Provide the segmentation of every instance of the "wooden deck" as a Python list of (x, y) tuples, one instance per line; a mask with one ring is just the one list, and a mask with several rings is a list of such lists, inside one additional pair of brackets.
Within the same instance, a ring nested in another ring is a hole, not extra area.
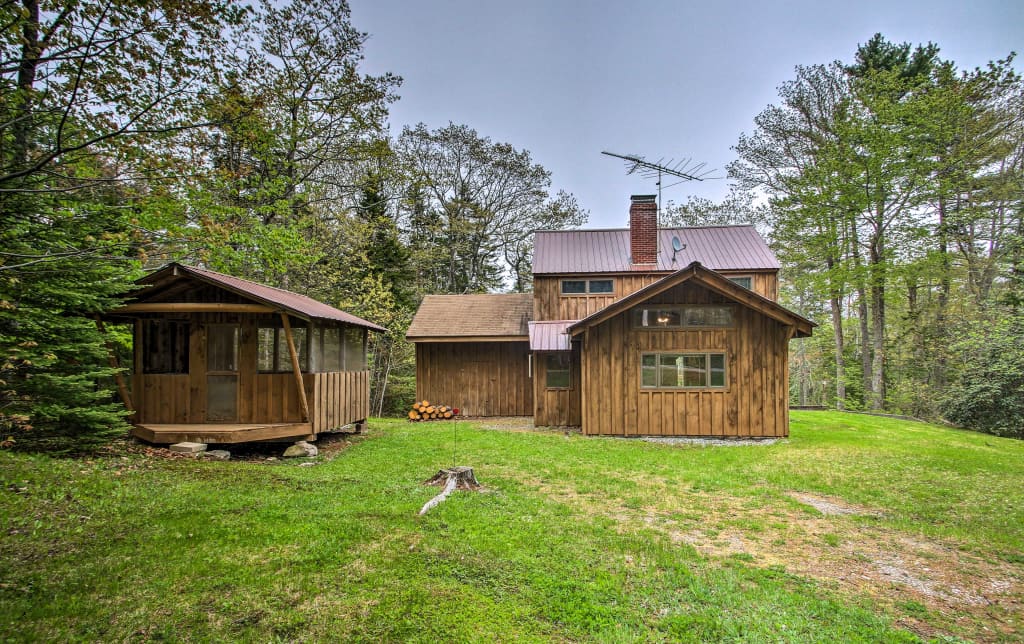
[(316, 436), (313, 432), (312, 423), (294, 423), (198, 424), (153, 424), (147, 423), (135, 425), (132, 432), (134, 436), (148, 442), (162, 444), (188, 441), (204, 443), (227, 444), (258, 441), (289, 440), (315, 440)]

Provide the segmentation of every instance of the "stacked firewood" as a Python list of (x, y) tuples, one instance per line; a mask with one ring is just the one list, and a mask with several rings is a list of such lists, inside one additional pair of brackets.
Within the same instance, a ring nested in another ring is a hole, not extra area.
[(427, 400), (415, 402), (408, 414), (409, 421), (449, 420), (451, 420), (459, 414), (459, 410), (446, 405), (438, 405), (432, 404)]

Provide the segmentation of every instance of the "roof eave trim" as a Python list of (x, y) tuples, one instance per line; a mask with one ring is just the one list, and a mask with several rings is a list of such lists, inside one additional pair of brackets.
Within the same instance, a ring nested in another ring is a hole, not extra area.
[(529, 342), (529, 336), (406, 336), (406, 340), (410, 342)]
[(696, 277), (707, 276), (711, 279), (699, 279), (703, 285), (721, 294), (780, 322), (795, 327), (795, 337), (808, 337), (816, 323), (795, 313), (773, 301), (734, 283), (695, 261), (686, 267), (611, 304), (567, 328), (568, 333), (573, 336), (578, 335), (588, 328), (595, 326), (639, 303), (658, 295), (671, 288)]

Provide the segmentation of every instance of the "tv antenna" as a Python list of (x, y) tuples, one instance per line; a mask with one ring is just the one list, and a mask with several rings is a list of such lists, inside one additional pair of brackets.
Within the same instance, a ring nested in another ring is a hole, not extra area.
[(705, 170), (705, 162), (695, 163), (689, 158), (678, 161), (671, 159), (662, 158), (655, 162), (649, 161), (638, 155), (625, 155), (602, 150), (602, 154), (622, 159), (626, 162), (627, 174), (632, 174), (636, 173), (646, 178), (656, 178), (656, 182), (658, 198), (658, 210), (660, 215), (662, 200), (662, 176), (668, 174), (681, 180), (664, 187), (672, 187), (687, 181), (700, 181), (717, 178), (710, 176), (715, 170)]

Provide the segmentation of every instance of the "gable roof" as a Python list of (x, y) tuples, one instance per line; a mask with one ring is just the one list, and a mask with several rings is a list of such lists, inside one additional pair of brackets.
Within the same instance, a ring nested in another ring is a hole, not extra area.
[(571, 351), (571, 338), (567, 332), (568, 327), (575, 323), (575, 320), (565, 320), (561, 321), (529, 321), (530, 351)]
[(795, 337), (810, 337), (812, 328), (818, 324), (802, 316), (753, 291), (739, 285), (718, 273), (703, 267), (699, 262), (693, 262), (686, 267), (634, 292), (568, 327), (567, 331), (571, 335), (577, 335), (586, 329), (597, 325), (634, 306), (687, 281), (698, 283), (707, 288), (793, 328)]
[[(536, 231), (533, 264), (533, 274), (549, 274), (647, 271), (676, 271), (695, 261), (713, 270), (776, 270), (780, 268), (779, 262), (755, 228), (749, 225), (678, 228), (663, 228), (658, 230), (657, 267), (631, 265), (629, 229)], [(672, 238), (677, 237), (686, 247), (673, 255)]]
[[(136, 284), (153, 285), (167, 280), (184, 276), (225, 289), (247, 299), (253, 300), (265, 305), (281, 309), (294, 316), (305, 319), (318, 319), (342, 322), (376, 331), (387, 331), (383, 327), (303, 295), (217, 272), (176, 263), (171, 263), (137, 280)], [(141, 290), (132, 295), (141, 302), (146, 299), (146, 290)]]
[(533, 316), (533, 294), (507, 294), (426, 295), (416, 313), (406, 335), (407, 339), (414, 341), (474, 340), (489, 341), (527, 340), (528, 336), (528, 322)]

